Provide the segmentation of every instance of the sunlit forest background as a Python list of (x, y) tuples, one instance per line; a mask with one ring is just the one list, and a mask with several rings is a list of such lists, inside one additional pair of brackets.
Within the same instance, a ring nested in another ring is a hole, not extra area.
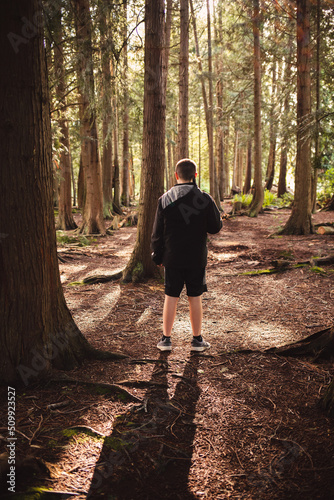
[[(224, 182), (219, 194), (221, 198), (240, 192), (246, 195), (249, 190), (245, 185), (247, 163), (252, 167), (253, 117), (253, 61), (252, 6), (246, 0), (224, 1), (191, 0), (190, 5), (189, 28), (189, 156), (195, 160), (199, 169), (199, 184), (202, 189), (209, 191), (209, 154), (202, 84), (207, 89), (215, 139), (216, 168), (223, 169)], [(89, 2), (92, 27), (92, 59), (95, 89), (90, 94), (90, 105), (95, 108), (98, 133), (98, 146), (103, 165), (107, 154), (111, 157), (113, 201), (116, 208), (139, 195), (143, 122), (144, 69), (144, 2), (140, 0), (116, 1), (99, 0)], [(293, 2), (268, 0), (261, 3), (262, 167), (262, 175), (267, 189), (276, 195), (280, 175), (285, 177), (285, 184), (278, 196), (291, 198), (294, 190), (294, 173), (296, 153), (296, 13)], [(70, 155), (72, 174), (72, 199), (75, 206), (80, 206), (80, 166), (81, 144), (78, 87), (82, 76), (78, 70), (78, 59), (84, 57), (78, 48), (75, 27), (75, 13), (70, 2), (63, 2), (60, 21), (58, 9), (50, 2), (45, 7), (47, 22), (46, 36), (49, 80), (52, 100), (53, 161), (55, 177), (55, 205), (57, 205), (57, 186), (62, 175), (60, 165), (64, 154)], [(311, 53), (312, 119), (304, 133), (312, 136), (312, 168), (317, 177), (317, 199), (324, 204), (333, 194), (334, 171), (333, 126), (334, 95), (333, 90), (334, 62), (333, 54), (334, 22), (332, 1), (311, 3)], [(166, 164), (165, 189), (170, 186), (176, 157), (178, 122), (180, 29), (179, 1), (172, 3), (172, 16), (166, 101)], [(218, 163), (217, 137), (223, 137), (223, 163)], [(63, 119), (68, 130), (68, 143), (63, 140)], [(128, 183), (123, 183), (124, 176), (128, 176)]]

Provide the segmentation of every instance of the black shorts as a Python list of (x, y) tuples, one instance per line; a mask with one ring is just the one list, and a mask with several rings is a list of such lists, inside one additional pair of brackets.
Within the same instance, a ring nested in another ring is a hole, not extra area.
[(165, 294), (174, 297), (179, 297), (185, 283), (186, 286), (187, 296), (194, 297), (202, 295), (202, 293), (207, 291), (206, 278), (205, 274), (206, 268), (165, 268)]

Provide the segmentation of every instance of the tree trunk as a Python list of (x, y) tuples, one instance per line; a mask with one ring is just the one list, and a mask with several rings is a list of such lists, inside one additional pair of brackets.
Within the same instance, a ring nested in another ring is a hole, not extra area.
[(112, 62), (110, 47), (111, 32), (109, 22), (110, 8), (107, 1), (103, 0), (100, 10), (100, 14), (99, 18), (100, 22), (101, 44), (101, 59), (102, 81), (102, 154), (101, 158), (103, 195), (103, 212), (104, 218), (111, 218), (113, 209), (113, 154), (112, 139), (113, 129), (112, 106), (111, 101), (113, 92), (111, 66)]
[(209, 171), (210, 193), (219, 208), (220, 204), (219, 193), (218, 186), (217, 177), (217, 173), (215, 165), (214, 144), (214, 127), (213, 120), (214, 122), (213, 101), (213, 76), (212, 53), (211, 25), (210, 4), (209, 0), (207, 0), (207, 19), (208, 41), (208, 62), (209, 84), (208, 129), (209, 162)]
[(246, 172), (244, 184), (243, 188), (243, 192), (244, 194), (248, 194), (250, 192), (251, 188), (251, 183), (252, 163), (252, 139), (250, 136), (248, 140), (247, 155)]
[(293, 46), (291, 43), (288, 57), (286, 63), (285, 73), (284, 77), (285, 85), (285, 94), (283, 110), (282, 117), (281, 147), (280, 162), (280, 167), (277, 196), (282, 197), (287, 191), (286, 180), (287, 168), (287, 164), (289, 145), (289, 137), (290, 105), (290, 95), (289, 88), (291, 76), (291, 72), (293, 52)]
[(89, 6), (89, 0), (72, 0), (75, 14), (76, 35), (78, 50), (78, 75), (80, 99), (80, 129), (82, 144), (81, 148), (85, 183), (85, 202), (83, 210), (83, 221), (80, 230), (81, 232), (90, 234), (95, 233), (105, 234), (105, 228), (103, 216), (103, 206), (102, 175), (98, 149), (98, 141), (95, 112), (95, 106), (93, 64), (91, 36), (92, 28)]
[(309, 127), (310, 120), (311, 102), (310, 59), (311, 55), (310, 38), (310, 0), (297, 0), (297, 151), (295, 175), (295, 194), (294, 203), (291, 215), (282, 231), (282, 234), (309, 234), (313, 232), (311, 216), (311, 137)]
[(179, 69), (179, 109), (178, 132), (178, 156), (177, 160), (184, 158), (188, 158), (189, 154), (189, 147), (188, 143), (189, 139), (189, 113), (188, 106), (189, 98), (188, 94), (189, 82), (189, 5), (188, 0), (180, 0), (180, 46)]
[(317, 196), (318, 169), (321, 168), (320, 141), (320, 122), (319, 118), (320, 102), (320, 53), (321, 35), (320, 28), (321, 6), (320, 1), (322, 0), (317, 0), (316, 29), (316, 69), (315, 73), (316, 87), (316, 122), (314, 142), (315, 142), (315, 148), (311, 180), (311, 211), (314, 212), (316, 211)]
[(145, 7), (145, 62), (144, 95), (143, 138), (143, 153), (138, 221), (137, 237), (134, 249), (123, 275), (125, 281), (140, 279), (147, 276), (153, 276), (156, 272), (156, 267), (151, 258), (150, 244), (155, 213), (158, 199), (163, 194), (163, 184), (165, 160), (165, 113), (166, 103), (164, 91), (163, 76), (164, 24), (164, 0), (146, 0)]
[(66, 106), (65, 87), (65, 74), (63, 50), (61, 10), (54, 17), (54, 63), (56, 83), (56, 95), (58, 111), (58, 120), (60, 131), (60, 142), (62, 146), (60, 157), (60, 174), (61, 176), (59, 188), (59, 209), (57, 229), (68, 230), (75, 229), (77, 226), (73, 218), (72, 209), (71, 182), (71, 166), (70, 145), (68, 124), (64, 114)]
[(6, 127), (2, 129), (3, 138), (0, 153), (0, 183), (2, 190), (0, 201), (0, 225), (1, 229), (0, 250), (0, 304), (1, 318), (0, 341), (0, 382), (10, 384), (22, 382), (27, 384), (49, 372), (52, 366), (62, 369), (71, 369), (78, 365), (88, 349), (88, 344), (76, 326), (66, 305), (60, 281), (56, 249), (56, 241), (52, 197), (51, 135), (49, 101), (45, 55), (41, 23), (34, 25), (35, 13), (40, 12), (38, 0), (13, 0), (3, 5), (0, 23), (1, 33), (17, 34), (22, 32), (22, 19), (27, 19), (36, 32), (29, 39), (24, 37), (12, 38), (11, 43), (1, 43), (0, 54), (3, 70), (0, 74), (0, 106)]
[(124, 0), (124, 31), (123, 62), (123, 101), (123, 156), (122, 179), (122, 192), (121, 201), (124, 206), (128, 207), (130, 203), (129, 186), (129, 120), (128, 103), (129, 99), (128, 92), (128, 79), (127, 75), (128, 71), (127, 42), (127, 0)]
[(232, 193), (236, 194), (236, 193), (240, 191), (240, 186), (237, 186), (237, 172), (238, 152), (238, 147), (239, 131), (237, 128), (236, 122), (235, 125), (235, 132), (234, 137), (235, 135), (234, 146), (233, 166), (232, 187)]
[(115, 95), (113, 102), (114, 113), (116, 122), (113, 130), (114, 144), (114, 149), (113, 172), (113, 184), (114, 190), (113, 205), (113, 209), (116, 213), (120, 214), (122, 213), (121, 209), (120, 176), (119, 153), (118, 144), (118, 135), (119, 131), (118, 126), (118, 109), (117, 98)]
[(222, 6), (222, 2), (218, 2), (217, 11), (218, 9), (217, 16), (218, 17), (216, 29), (216, 48), (220, 45), (221, 49), (217, 51), (216, 60), (216, 71), (217, 75), (216, 90), (217, 112), (216, 147), (218, 182), (218, 188), (220, 201), (223, 201), (226, 189), (225, 186), (224, 152), (224, 130), (223, 126), (224, 122), (223, 111), (223, 60), (222, 37), (223, 27), (222, 14), (223, 10)]
[(255, 218), (262, 209), (264, 194), (262, 183), (262, 151), (261, 128), (261, 59), (260, 36), (260, 13), (259, 0), (253, 0), (253, 6), (254, 6), (252, 23), (253, 27), (254, 47), (254, 120), (254, 190), (252, 202), (249, 209), (249, 215)]
[(224, 136), (224, 169), (225, 187), (224, 185), (225, 191), (225, 195), (229, 196), (230, 194), (230, 169), (229, 160), (230, 138), (230, 117), (228, 117), (227, 120), (226, 124), (226, 128)]
[(83, 209), (85, 202), (85, 186), (84, 173), (82, 161), (82, 154), (80, 154), (79, 170), (78, 179), (78, 208)]
[(277, 135), (277, 127), (276, 122), (277, 118), (276, 114), (276, 90), (277, 86), (276, 67), (277, 63), (274, 55), (274, 60), (272, 66), (272, 80), (271, 103), (270, 114), (269, 121), (270, 119), (269, 129), (269, 151), (267, 167), (265, 187), (269, 192), (272, 188), (275, 172), (276, 149)]

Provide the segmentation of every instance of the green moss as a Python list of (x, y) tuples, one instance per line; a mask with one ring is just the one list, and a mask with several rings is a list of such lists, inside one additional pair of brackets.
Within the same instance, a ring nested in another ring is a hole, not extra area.
[(321, 274), (326, 274), (326, 272), (323, 268), (316, 266), (314, 266), (310, 268), (310, 271)]

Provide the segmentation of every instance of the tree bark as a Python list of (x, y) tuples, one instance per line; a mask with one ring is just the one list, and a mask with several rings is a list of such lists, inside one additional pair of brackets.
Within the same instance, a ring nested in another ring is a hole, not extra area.
[(209, 171), (210, 193), (219, 208), (220, 205), (219, 192), (218, 188), (217, 175), (215, 164), (214, 145), (214, 126), (213, 121), (214, 121), (213, 98), (213, 76), (212, 53), (211, 23), (210, 4), (209, 0), (207, 0), (207, 19), (208, 41), (208, 62), (209, 84), (209, 92), (208, 115), (208, 136), (209, 158)]
[(143, 151), (137, 237), (134, 249), (122, 277), (126, 281), (135, 281), (155, 274), (157, 269), (151, 258), (150, 242), (155, 213), (158, 199), (163, 193), (163, 185), (165, 161), (165, 113), (166, 103), (163, 80), (164, 23), (164, 0), (146, 0), (145, 5), (145, 62), (144, 95), (143, 138)]
[(49, 372), (52, 366), (62, 369), (71, 369), (78, 365), (89, 349), (87, 342), (76, 326), (66, 305), (60, 281), (56, 248), (56, 240), (52, 199), (51, 135), (49, 101), (45, 53), (41, 23), (35, 24), (36, 13), (42, 14), (37, 0), (14, 0), (3, 5), (0, 22), (0, 33), (22, 34), (22, 19), (27, 19), (34, 30), (30, 38), (23, 37), (3, 40), (0, 46), (0, 54), (3, 70), (0, 74), (0, 105), (4, 122), (7, 126), (2, 128), (2, 146), (0, 150), (0, 184), (2, 188), (0, 199), (0, 226), (1, 230), (0, 249), (0, 305), (1, 317), (0, 340), (0, 382), (10, 384), (22, 382), (26, 385)]
[(275, 171), (276, 150), (277, 134), (277, 126), (276, 122), (277, 118), (276, 114), (276, 92), (277, 84), (276, 67), (277, 63), (274, 55), (274, 60), (272, 64), (272, 80), (271, 103), (270, 114), (269, 121), (270, 119), (269, 130), (269, 152), (268, 157), (266, 177), (265, 187), (269, 192), (272, 188), (274, 179)]
[(254, 218), (262, 209), (264, 194), (262, 183), (262, 152), (261, 129), (261, 60), (260, 37), (260, 13), (259, 0), (253, 0), (254, 9), (252, 22), (253, 26), (254, 48), (254, 132), (254, 190), (252, 202), (249, 209), (249, 215)]
[(122, 178), (122, 190), (121, 201), (124, 206), (128, 207), (130, 203), (129, 186), (129, 117), (128, 104), (129, 100), (128, 89), (128, 57), (127, 52), (128, 48), (127, 39), (127, 0), (124, 0), (123, 6), (124, 8), (124, 24), (123, 65), (123, 136), (123, 155)]
[(178, 156), (177, 160), (184, 158), (188, 158), (189, 154), (189, 147), (188, 143), (189, 139), (189, 103), (189, 98), (188, 94), (189, 84), (189, 4), (189, 0), (180, 0), (180, 45), (179, 68), (179, 109), (178, 132)]
[(101, 160), (102, 172), (103, 206), (103, 212), (104, 218), (111, 218), (113, 209), (113, 148), (112, 144), (113, 128), (112, 106), (111, 102), (113, 90), (111, 69), (112, 59), (110, 47), (111, 33), (110, 25), (109, 21), (110, 7), (107, 1), (103, 0), (100, 6), (100, 14), (99, 19), (100, 23), (101, 43), (101, 58), (102, 80), (102, 153)]
[(295, 175), (295, 194), (294, 203), (291, 215), (281, 233), (284, 234), (309, 234), (313, 232), (311, 216), (311, 137), (309, 128), (311, 107), (310, 55), (311, 51), (310, 42), (310, 0), (297, 0), (297, 151)]
[(78, 75), (80, 99), (80, 129), (82, 144), (82, 163), (84, 172), (85, 186), (85, 202), (83, 210), (83, 220), (80, 232), (91, 234), (97, 233), (105, 234), (105, 228), (103, 216), (103, 206), (102, 175), (98, 147), (98, 141), (95, 110), (94, 82), (92, 48), (91, 38), (92, 26), (88, 0), (72, 0), (75, 14), (76, 35), (78, 50)]
[(250, 192), (251, 188), (251, 184), (252, 164), (252, 139), (250, 136), (248, 140), (247, 153), (246, 174), (243, 188), (243, 192), (244, 194), (248, 194)]
[(315, 213), (317, 201), (318, 170), (321, 166), (320, 143), (320, 122), (319, 118), (320, 104), (320, 57), (321, 35), (320, 28), (321, 6), (321, 0), (317, 0), (316, 29), (316, 68), (315, 72), (316, 88), (316, 107), (315, 111), (316, 115), (316, 121), (314, 143), (314, 147), (315, 149), (312, 169), (311, 174), (311, 211)]
[(277, 196), (282, 197), (287, 191), (286, 181), (287, 167), (287, 163), (289, 147), (289, 136), (290, 102), (290, 94), (289, 89), (290, 85), (293, 50), (293, 46), (291, 43), (288, 57), (286, 63), (285, 73), (284, 77), (285, 85), (285, 94), (283, 110), (282, 117), (281, 147), (280, 160), (280, 167)]
[(72, 208), (71, 183), (71, 167), (70, 144), (68, 124), (65, 115), (66, 104), (65, 89), (65, 74), (63, 50), (62, 21), (60, 9), (54, 17), (54, 63), (56, 83), (56, 94), (58, 113), (58, 121), (60, 129), (60, 142), (62, 146), (60, 157), (60, 174), (61, 176), (59, 188), (59, 208), (57, 228), (64, 230), (76, 229), (77, 225), (73, 219)]

